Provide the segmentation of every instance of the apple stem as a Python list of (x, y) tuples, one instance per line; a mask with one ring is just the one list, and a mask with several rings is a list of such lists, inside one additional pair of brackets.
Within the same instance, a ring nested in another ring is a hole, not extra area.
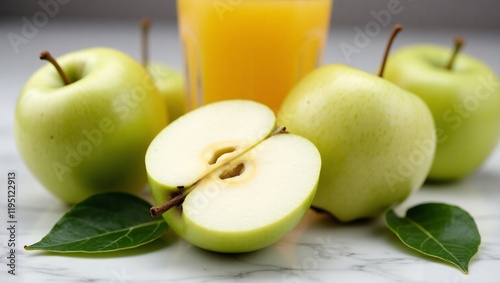
[(187, 193), (182, 192), (173, 198), (163, 204), (156, 206), (150, 208), (150, 213), (152, 217), (158, 217), (172, 208), (181, 204), (184, 200), (187, 195)]
[(452, 70), (454, 63), (458, 54), (463, 46), (465, 42), (464, 38), (460, 36), (456, 36), (454, 39), (455, 43), (455, 47), (452, 55), (446, 67), (447, 70)]
[(142, 63), (145, 68), (146, 68), (149, 61), (149, 50), (148, 41), (149, 43), (148, 37), (149, 33), (149, 29), (151, 25), (151, 21), (150, 18), (143, 18), (141, 21), (141, 33), (142, 41), (141, 39), (142, 49)]
[(56, 69), (59, 74), (65, 85), (69, 85), (71, 82), (60, 66), (57, 62), (48, 51), (45, 51), (41, 52), (39, 57), (41, 60), (45, 60), (50, 62)]
[(385, 51), (381, 66), (378, 76), (381, 77), (383, 77), (384, 72), (387, 59), (391, 48), (395, 38), (399, 32), (403, 29), (403, 26), (400, 24), (396, 24), (393, 29), (390, 37), (389, 38)]
[(166, 212), (172, 208), (181, 205), (184, 201), (185, 197), (195, 188), (198, 183), (198, 181), (191, 186), (185, 189), (184, 190), (184, 186), (179, 186), (176, 188), (182, 188), (183, 190), (172, 198), (166, 202), (160, 205), (154, 206), (150, 208), (150, 213), (152, 217), (156, 217)]
[(286, 127), (276, 127), (275, 131), (269, 136), (272, 136), (280, 134), (289, 133), (286, 129)]

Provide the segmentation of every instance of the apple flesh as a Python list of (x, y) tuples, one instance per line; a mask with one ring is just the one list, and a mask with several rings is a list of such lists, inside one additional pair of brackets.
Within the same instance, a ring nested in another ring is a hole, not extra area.
[(308, 209), (315, 193), (321, 165), (320, 155), (314, 145), (304, 138), (291, 134), (271, 134), (275, 128), (275, 115), (267, 106), (254, 102), (242, 100), (232, 100), (206, 105), (181, 117), (167, 127), (153, 140), (146, 154), (146, 164), (151, 192), (157, 205), (162, 204), (184, 192), (189, 191), (182, 203), (164, 213), (163, 216), (173, 230), (188, 242), (205, 249), (220, 252), (246, 252), (256, 250), (272, 244), (280, 239), (300, 221)]
[(67, 54), (57, 59), (61, 67), (72, 81), (69, 85), (65, 85), (53, 65), (46, 64), (33, 74), (24, 87), (20, 95), (16, 106), (14, 131), (18, 149), (21, 156), (32, 173), (48, 190), (65, 202), (70, 203), (77, 203), (92, 195), (110, 191), (119, 191), (136, 193), (145, 187), (147, 179), (143, 159), (149, 143), (167, 123), (163, 101), (150, 77), (142, 66), (130, 57), (116, 50), (105, 48), (93, 48)]
[(376, 217), (385, 211), (388, 207), (401, 202), (420, 188), (428, 173), (435, 152), (435, 129), (430, 111), (420, 98), (379, 77), (347, 66), (335, 64), (316, 69), (300, 81), (284, 101), (278, 115), (278, 122), (294, 133), (306, 138), (315, 144), (321, 154), (322, 162), (321, 176), (313, 206), (330, 213), (340, 220), (345, 222), (363, 218)]
[(395, 53), (389, 58), (386, 68), (386, 78), (399, 86), (412, 92), (423, 99), (432, 112), (438, 135), (438, 143), (435, 157), (428, 179), (438, 181), (448, 181), (460, 179), (477, 170), (497, 145), (500, 135), (500, 83), (495, 73), (483, 63), (465, 54), (459, 54), (456, 58), (453, 69), (448, 71), (445, 66), (453, 51), (442, 47), (430, 45), (418, 45), (404, 48)]

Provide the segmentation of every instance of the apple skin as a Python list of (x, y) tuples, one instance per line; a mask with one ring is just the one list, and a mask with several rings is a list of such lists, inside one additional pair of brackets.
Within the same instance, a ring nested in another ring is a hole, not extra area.
[[(282, 238), (300, 222), (309, 209), (316, 192), (319, 176), (316, 176), (316, 181), (311, 187), (310, 193), (301, 200), (294, 210), (288, 211), (287, 215), (258, 229), (239, 231), (217, 230), (209, 229), (185, 216), (185, 212), (175, 208), (173, 208), (163, 214), (163, 218), (178, 235), (190, 243), (201, 248), (212, 251), (224, 253), (238, 253), (255, 251), (268, 246), (276, 242)], [(203, 180), (198, 189), (190, 193), (187, 198), (191, 198), (189, 204), (194, 211), (200, 203), (202, 207), (212, 201), (211, 197), (217, 197), (214, 192), (214, 188), (223, 188), (224, 184), (212, 178)], [(150, 177), (149, 183), (152, 194), (156, 204), (164, 203), (170, 199), (170, 194), (165, 192), (172, 193), (179, 190), (174, 187), (167, 188)], [(258, 213), (249, 211), (249, 216), (257, 217)], [(289, 138), (284, 135), (273, 137), (274, 139)], [(266, 169), (272, 170), (275, 164), (270, 163)], [(279, 199), (274, 199), (275, 202), (279, 202)], [(265, 198), (265, 193), (260, 196)], [(184, 205), (190, 200), (186, 200)], [(303, 138), (295, 136), (295, 138)], [(257, 150), (257, 154), (261, 153)]]
[(436, 145), (435, 138), (435, 128), (430, 111), (420, 98), (379, 77), (347, 66), (334, 64), (316, 69), (300, 81), (284, 101), (278, 114), (278, 123), (297, 135), (301, 135), (315, 144), (321, 154), (322, 166), (317, 193), (312, 205), (330, 213), (343, 222), (378, 216), (391, 206), (401, 202), (421, 187), (430, 169)]
[(497, 145), (500, 135), (500, 83), (495, 73), (486, 65), (478, 60), (464, 54), (458, 54), (452, 71), (448, 71), (445, 67), (452, 53), (452, 50), (432, 45), (416, 45), (404, 48), (390, 56), (386, 66), (385, 75), (386, 79), (412, 92), (422, 98), (431, 110), (437, 130), (438, 142), (435, 158), (428, 179), (436, 181), (451, 181), (463, 178), (477, 170)]
[(168, 113), (169, 123), (175, 120), (179, 117), (185, 114), (187, 110), (186, 102), (185, 85), (184, 77), (180, 72), (162, 64), (154, 63), (149, 63), (147, 66), (147, 70), (153, 79), (160, 94), (164, 98), (164, 103)]
[[(321, 157), (315, 146), (305, 138), (289, 133), (274, 134), (276, 119), (274, 112), (269, 107), (256, 102), (245, 100), (229, 100), (205, 105), (186, 114), (167, 126), (151, 143), (146, 154), (145, 162), (148, 174), (150, 189), (156, 205), (162, 205), (184, 190), (190, 190), (180, 205), (171, 208), (162, 215), (172, 229), (181, 237), (193, 245), (216, 252), (233, 253), (253, 251), (271, 245), (283, 237), (298, 224), (308, 210), (317, 188), (321, 165)], [(244, 169), (241, 173), (228, 178), (222, 178), (222, 173), (243, 163)], [(219, 151), (230, 146), (234, 149), (231, 151)], [(215, 152), (217, 157), (216, 161), (212, 158)]]
[(166, 126), (167, 120), (162, 99), (152, 80), (144, 68), (130, 57), (116, 50), (105, 48), (93, 48), (67, 54), (57, 59), (62, 69), (66, 72), (72, 83), (65, 87), (54, 67), (47, 63), (33, 74), (24, 87), (20, 95), (16, 106), (14, 131), (18, 149), (21, 156), (32, 173), (48, 190), (66, 203), (77, 203), (92, 195), (112, 191), (136, 193), (145, 187), (147, 178), (144, 162), (144, 156), (150, 142), (160, 130)]

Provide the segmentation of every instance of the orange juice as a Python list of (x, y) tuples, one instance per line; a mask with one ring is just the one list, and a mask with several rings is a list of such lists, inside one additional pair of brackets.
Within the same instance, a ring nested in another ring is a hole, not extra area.
[(188, 78), (188, 103), (192, 109), (204, 104), (227, 99), (249, 99), (261, 102), (277, 111), (283, 99), (298, 80), (320, 63), (328, 31), (332, 0), (177, 0), (178, 7), (180, 34), (184, 50), (186, 71)]

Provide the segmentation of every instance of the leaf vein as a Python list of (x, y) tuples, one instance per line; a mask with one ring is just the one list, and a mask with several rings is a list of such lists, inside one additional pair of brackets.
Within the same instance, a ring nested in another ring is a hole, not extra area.
[(92, 239), (103, 237), (105, 236), (136, 229), (153, 225), (158, 226), (164, 220), (156, 220), (150, 222), (134, 226), (135, 227), (129, 227), (108, 232), (103, 233), (95, 236), (89, 237), (84, 237), (84, 238), (72, 241), (68, 241), (63, 243), (59, 243), (50, 245), (44, 245), (43, 247), (47, 248), (48, 247), (53, 247), (70, 244), (74, 243), (78, 243), (75, 247), (79, 246), (88, 241)]
[(458, 263), (459, 263), (461, 267), (465, 269), (465, 266), (463, 266), (462, 262), (458, 259), (442, 244), (431, 234), (423, 227), (415, 221), (408, 217), (407, 216), (408, 221), (409, 221), (425, 234), (429, 238), (434, 241), (447, 253)]

